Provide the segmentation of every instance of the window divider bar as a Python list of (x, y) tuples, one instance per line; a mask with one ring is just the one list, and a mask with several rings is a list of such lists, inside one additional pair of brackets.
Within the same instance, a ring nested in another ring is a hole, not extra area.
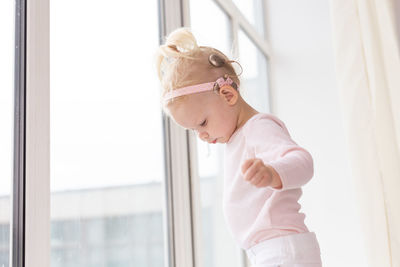
[(248, 36), (255, 44), (268, 59), (271, 54), (271, 49), (269, 44), (264, 37), (259, 34), (254, 27), (248, 21), (235, 5), (232, 0), (214, 0), (217, 4), (221, 6), (224, 11), (230, 16), (232, 20), (236, 20), (239, 26)]
[(14, 109), (13, 158), (13, 176), (11, 206), (10, 239), (10, 251), (9, 256), (10, 262), (10, 266), (21, 267), (25, 266), (24, 260), (25, 250), (24, 238), (25, 212), (25, 122), (25, 105), (26, 85), (25, 81), (26, 77), (26, 0), (16, 0), (15, 11), (15, 45), (14, 56), (15, 60), (14, 65)]
[[(192, 198), (189, 154), (188, 133), (169, 118), (165, 116), (164, 121), (165, 138), (166, 172), (166, 184), (168, 215), (168, 235), (173, 239), (168, 241), (169, 247), (169, 253), (171, 253), (169, 261), (170, 267), (195, 267), (193, 241)], [(165, 38), (169, 33), (177, 28), (184, 26), (185, 21), (184, 14), (184, 0), (160, 0), (161, 21), (160, 30), (160, 40), (162, 44), (165, 40)]]
[(50, 257), (51, 253), (50, 240), (50, 131), (50, 58), (49, 21), (50, 17), (49, 0), (31, 0), (27, 2), (26, 63), (26, 143), (25, 154), (26, 158), (25, 167), (25, 260), (24, 267), (50, 267)]

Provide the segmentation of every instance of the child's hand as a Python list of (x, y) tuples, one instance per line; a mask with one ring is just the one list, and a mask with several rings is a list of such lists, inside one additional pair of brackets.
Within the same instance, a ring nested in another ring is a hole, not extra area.
[(282, 183), (278, 173), (269, 165), (265, 165), (261, 159), (256, 158), (252, 158), (245, 161), (242, 165), (242, 172), (245, 180), (257, 187), (265, 187), (270, 186), (278, 189), (282, 188)]

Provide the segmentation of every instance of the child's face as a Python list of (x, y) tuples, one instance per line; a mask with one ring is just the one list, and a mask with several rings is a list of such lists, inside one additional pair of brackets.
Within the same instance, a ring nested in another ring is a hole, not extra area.
[(195, 131), (200, 139), (209, 143), (227, 143), (236, 129), (238, 121), (238, 110), (236, 105), (225, 98), (225, 97), (212, 92), (203, 93), (188, 95), (183, 100), (173, 104), (168, 108), (174, 121), (186, 129), (190, 129)]

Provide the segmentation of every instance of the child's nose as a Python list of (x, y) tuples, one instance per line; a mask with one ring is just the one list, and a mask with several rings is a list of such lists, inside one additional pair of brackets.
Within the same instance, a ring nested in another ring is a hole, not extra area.
[(203, 141), (207, 140), (207, 139), (209, 136), (207, 132), (198, 132), (198, 134), (199, 138), (203, 140)]

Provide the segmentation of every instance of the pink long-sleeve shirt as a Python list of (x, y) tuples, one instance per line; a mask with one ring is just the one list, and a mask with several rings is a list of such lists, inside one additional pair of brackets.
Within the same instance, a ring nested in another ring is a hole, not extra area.
[[(284, 123), (274, 115), (262, 113), (258, 113), (252, 117), (240, 128), (236, 130), (227, 143), (225, 149), (225, 157), (223, 205), (225, 220), (233, 237), (242, 249), (247, 249), (261, 241), (289, 234), (307, 232), (309, 231), (304, 223), (305, 215), (299, 211), (301, 207), (298, 201), (302, 193), (301, 187), (309, 181), (313, 175), (313, 161), (310, 153), (293, 141)], [(258, 188), (244, 180), (241, 170), (241, 166), (245, 160), (251, 158), (257, 158), (262, 159), (264, 163), (273, 167), (278, 173), (282, 181), (282, 189), (276, 189), (269, 187)]]

